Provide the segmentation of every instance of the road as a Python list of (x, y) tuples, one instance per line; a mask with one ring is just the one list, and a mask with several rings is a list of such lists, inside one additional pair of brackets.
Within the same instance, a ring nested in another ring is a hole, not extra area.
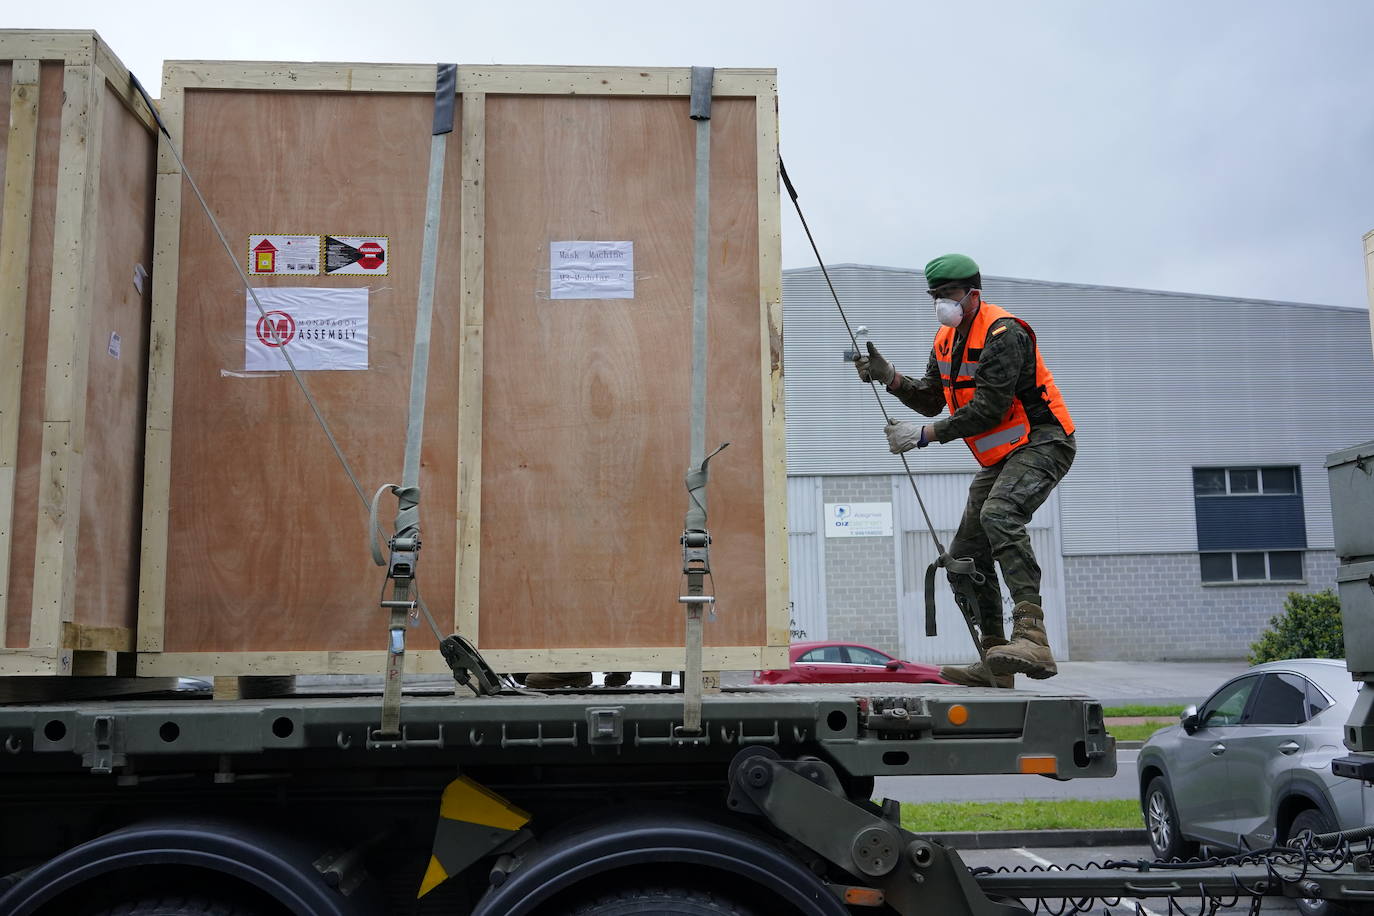
[(874, 797), (886, 797), (905, 802), (975, 801), (1017, 801), (1025, 799), (1135, 799), (1139, 797), (1136, 779), (1136, 762), (1139, 752), (1136, 748), (1117, 751), (1118, 774), (1110, 779), (1080, 779), (1061, 781), (1034, 775), (944, 776), (920, 776), (878, 777), (875, 782)]
[[(1125, 860), (1154, 859), (1147, 846), (1063, 849), (1059, 848), (1017, 848), (986, 850), (962, 850), (958, 852), (968, 867), (1017, 868), (1047, 867), (1052, 864), (1064, 867), (1108, 860)], [(1119, 904), (1105, 908), (1101, 902), (1089, 910), (1092, 916), (1099, 916), (1104, 912), (1117, 916), (1137, 916), (1135, 900), (1123, 899)], [(1166, 898), (1141, 899), (1141, 916), (1168, 916), (1171, 908)], [(1292, 902), (1282, 898), (1273, 897), (1263, 899), (1261, 913), (1300, 913)], [(1178, 902), (1184, 913), (1209, 912), (1200, 909), (1201, 901), (1197, 898), (1180, 898)], [(1227, 913), (1249, 913), (1250, 898), (1243, 898), (1234, 905), (1217, 911)], [(1057, 912), (1059, 901), (1046, 901), (1051, 905), (1047, 912)], [(1032, 901), (1026, 901), (1028, 907), (1033, 906)]]

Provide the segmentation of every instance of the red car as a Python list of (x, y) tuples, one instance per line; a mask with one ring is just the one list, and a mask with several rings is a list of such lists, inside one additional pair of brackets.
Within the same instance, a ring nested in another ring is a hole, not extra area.
[(792, 644), (790, 650), (790, 669), (755, 672), (754, 684), (886, 682), (945, 684), (953, 683), (940, 676), (938, 666), (900, 660), (868, 646), (853, 643), (812, 641)]

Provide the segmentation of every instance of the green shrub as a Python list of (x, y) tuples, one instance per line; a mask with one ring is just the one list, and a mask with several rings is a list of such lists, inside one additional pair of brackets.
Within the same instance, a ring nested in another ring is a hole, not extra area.
[(1284, 605), (1285, 613), (1271, 618), (1269, 628), (1262, 632), (1259, 640), (1251, 645), (1250, 664), (1257, 664), (1269, 661), (1308, 657), (1323, 658), (1345, 658), (1345, 653), (1339, 597), (1330, 589), (1314, 594), (1289, 593)]

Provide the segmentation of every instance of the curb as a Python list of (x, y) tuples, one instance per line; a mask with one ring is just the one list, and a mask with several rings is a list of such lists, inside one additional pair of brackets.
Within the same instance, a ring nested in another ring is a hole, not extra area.
[(1149, 845), (1148, 832), (1142, 828), (1116, 828), (1089, 830), (1057, 829), (1026, 831), (936, 832), (918, 834), (951, 849), (995, 849), (1030, 846), (1052, 848), (1110, 846)]

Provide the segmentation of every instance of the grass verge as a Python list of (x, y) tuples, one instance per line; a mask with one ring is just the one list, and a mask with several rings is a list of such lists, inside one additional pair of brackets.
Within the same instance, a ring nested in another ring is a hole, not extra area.
[(1066, 800), (1028, 800), (1009, 802), (966, 802), (904, 803), (901, 807), (902, 827), (915, 832), (948, 831), (966, 832), (1012, 830), (1143, 828), (1139, 804), (1134, 800)]
[(1116, 738), (1118, 742), (1127, 741), (1143, 741), (1150, 737), (1157, 730), (1177, 723), (1170, 721), (1159, 721), (1137, 724), (1108, 724), (1107, 731)]
[(1181, 706), (1157, 705), (1124, 705), (1126, 706), (1104, 707), (1104, 717), (1125, 717), (1154, 716), (1177, 719), (1185, 707)]

